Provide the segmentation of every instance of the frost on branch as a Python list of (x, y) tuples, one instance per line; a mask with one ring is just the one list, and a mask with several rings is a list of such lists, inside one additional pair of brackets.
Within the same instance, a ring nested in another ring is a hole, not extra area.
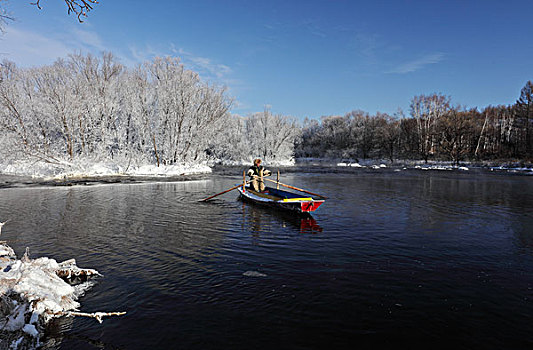
[(213, 161), (247, 161), (260, 156), (268, 162), (290, 159), (293, 155), (295, 141), (299, 136), (299, 126), (293, 118), (274, 114), (268, 109), (245, 118), (229, 113), (233, 103), (225, 87), (203, 81), (198, 73), (186, 68), (177, 57), (157, 57), (134, 68), (124, 66), (110, 53), (105, 53), (100, 57), (78, 53), (57, 61), (52, 65), (22, 69), (8, 61), (0, 62), (0, 172), (28, 175), (42, 174), (39, 169), (49, 169), (53, 176), (60, 174), (90, 174), (93, 165), (104, 164), (117, 170), (114, 175), (135, 174), (144, 167), (151, 166), (159, 168), (201, 165)]
[(18, 260), (12, 248), (0, 241), (0, 348), (33, 348), (39, 346), (39, 339), (44, 333), (45, 325), (53, 318), (65, 316), (69, 317), (78, 316), (92, 317), (101, 323), (104, 316), (116, 316), (126, 314), (122, 312), (106, 312), (85, 313), (77, 311), (80, 305), (76, 300), (93, 285), (89, 277), (101, 275), (94, 269), (80, 269), (73, 258), (69, 260), (59, 263), (55, 260), (45, 257), (31, 259), (27, 250), (23, 258)]

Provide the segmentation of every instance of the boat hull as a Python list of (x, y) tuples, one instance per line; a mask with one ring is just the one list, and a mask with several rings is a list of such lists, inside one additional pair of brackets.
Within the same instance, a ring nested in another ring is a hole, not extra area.
[(247, 187), (245, 188), (239, 187), (238, 190), (242, 199), (261, 205), (275, 208), (304, 214), (312, 212), (319, 208), (324, 203), (324, 199), (317, 199), (310, 197), (302, 197), (291, 192), (284, 191), (267, 187), (264, 192), (257, 192), (252, 190)]

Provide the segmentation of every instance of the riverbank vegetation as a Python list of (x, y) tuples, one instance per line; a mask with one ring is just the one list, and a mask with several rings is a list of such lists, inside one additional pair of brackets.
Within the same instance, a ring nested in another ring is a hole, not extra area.
[(196, 72), (186, 69), (179, 59), (170, 57), (153, 59), (133, 68), (125, 67), (109, 52), (100, 56), (73, 54), (48, 66), (19, 69), (14, 62), (4, 61), (0, 66), (0, 153), (4, 164), (26, 160), (66, 167), (86, 167), (103, 162), (111, 162), (127, 173), (147, 165), (156, 167), (211, 162), (243, 163), (259, 156), (270, 162), (282, 162), (298, 157), (361, 159), (448, 161), (458, 164), (462, 161), (503, 160), (532, 161), (533, 84), (528, 80), (515, 104), (484, 107), (480, 109), (453, 105), (450, 97), (436, 93), (412, 97), (408, 117), (401, 110), (392, 115), (377, 112), (374, 116), (358, 109), (341, 116), (324, 116), (319, 119), (306, 119), (302, 124), (290, 116), (274, 115), (269, 109), (247, 116), (231, 115), (230, 110), (234, 102), (225, 88), (202, 80)]
[(298, 129), (294, 119), (273, 114), (268, 110), (246, 117), (233, 116), (228, 112), (233, 103), (225, 88), (202, 81), (197, 73), (186, 69), (177, 58), (156, 58), (133, 69), (120, 65), (112, 54), (105, 53), (100, 57), (89, 55), (74, 54), (49, 66), (30, 68), (18, 68), (14, 63), (4, 61), (0, 68), (0, 153), (3, 160), (13, 161), (30, 159), (60, 166), (113, 162), (126, 170), (149, 164), (157, 166), (198, 163), (209, 159), (234, 160), (246, 160), (258, 154), (267, 159), (291, 158)]
[(306, 120), (302, 130), (302, 136), (295, 150), (298, 157), (369, 159), (380, 158), (411, 160), (416, 159), (427, 161), (450, 161), (457, 164), (461, 161), (508, 161), (529, 162), (533, 161), (533, 140), (532, 136), (533, 110), (533, 83), (529, 80), (522, 89), (517, 101), (511, 105), (488, 106), (481, 109), (453, 105), (450, 97), (439, 94), (422, 95), (413, 97), (410, 103), (410, 115), (406, 117), (402, 111), (392, 115), (381, 113), (371, 115), (363, 111), (353, 111), (343, 116), (325, 116), (318, 120)]

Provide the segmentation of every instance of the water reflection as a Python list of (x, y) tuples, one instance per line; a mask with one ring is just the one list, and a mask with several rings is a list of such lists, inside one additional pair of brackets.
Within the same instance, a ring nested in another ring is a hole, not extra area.
[(258, 235), (264, 231), (269, 231), (274, 226), (278, 226), (282, 228), (290, 227), (302, 234), (314, 234), (322, 232), (323, 229), (312, 215), (308, 214), (304, 215), (300, 215), (295, 213), (258, 206), (240, 199), (239, 199), (242, 203), (241, 211), (243, 223), (250, 222), (250, 228), (254, 235)]
[(104, 342), (100, 340), (79, 332), (72, 332), (72, 326), (74, 322), (74, 318), (70, 317), (53, 318), (46, 326), (46, 336), (43, 340), (40, 349), (47, 350), (52, 350), (59, 349), (64, 342), (68, 340), (71, 349), (75, 344), (76, 348), (108, 349), (118, 350), (122, 348), (109, 343)]
[(62, 317), (60, 318), (53, 318), (46, 326), (46, 336), (43, 340), (42, 347), (44, 349), (57, 349), (61, 345), (66, 334), (71, 330), (74, 318), (70, 317)]

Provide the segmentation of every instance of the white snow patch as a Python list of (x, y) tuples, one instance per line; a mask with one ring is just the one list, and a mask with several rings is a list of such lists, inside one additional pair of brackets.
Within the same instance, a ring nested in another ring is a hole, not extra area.
[[(86, 283), (77, 286), (73, 286), (60, 277), (100, 275), (96, 270), (77, 268), (74, 258), (58, 264), (56, 260), (45, 257), (31, 259), (26, 255), (21, 259), (17, 259), (13, 249), (4, 243), (0, 243), (0, 329), (6, 332), (11, 332), (16, 341), (11, 341), (10, 346), (14, 348), (34, 348), (38, 346), (40, 336), (44, 330), (44, 326), (51, 318), (63, 316), (65, 312), (77, 310), (81, 305), (75, 300), (88, 288)], [(0, 346), (5, 345), (0, 338)], [(31, 338), (24, 336), (29, 334)]]
[(363, 166), (358, 163), (351, 163), (342, 162), (335, 164), (340, 167), (349, 167), (362, 168)]
[(266, 277), (267, 275), (263, 273), (256, 271), (247, 271), (243, 273), (243, 276), (250, 277)]
[(497, 166), (495, 166), (490, 168), (491, 171), (498, 170), (512, 172), (523, 172), (527, 173), (529, 172), (533, 172), (533, 168), (523, 167), (513, 167)]
[(19, 349), (19, 347), (22, 343), (24, 339), (24, 337), (21, 337), (16, 340), (13, 341), (10, 345), (10, 349), (15, 349), (13, 350)]
[(413, 168), (415, 169), (422, 170), (433, 170), (446, 171), (450, 171), (454, 169), (456, 169), (456, 167), (449, 165), (451, 166), (441, 165), (427, 165), (423, 166), (417, 165)]
[(211, 168), (206, 164), (191, 164), (169, 165), (151, 165), (129, 166), (125, 167), (122, 165), (111, 162), (102, 162), (92, 163), (87, 161), (74, 163), (50, 164), (41, 162), (18, 161), (10, 164), (0, 164), (0, 173), (11, 175), (30, 176), (47, 180), (73, 178), (98, 177), (123, 176), (143, 176), (164, 177), (211, 173)]
[(145, 176), (176, 176), (197, 174), (210, 173), (212, 172), (211, 168), (206, 165), (175, 165), (161, 166), (159, 167), (151, 165), (145, 165), (137, 168), (132, 169), (129, 173), (130, 175)]
[(9, 256), (14, 257), (15, 255), (15, 254), (12, 248), (6, 245), (0, 245), (0, 257), (4, 257)]
[(38, 337), (39, 333), (36, 328), (33, 324), (25, 324), (23, 328), (22, 329), (24, 332), (36, 338)]
[[(288, 159), (278, 159), (274, 160), (268, 159), (262, 159), (262, 165), (266, 167), (278, 166), (285, 167), (290, 167), (295, 165), (297, 161), (293, 158)], [(252, 166), (254, 158), (248, 158), (250, 159), (230, 160), (221, 160), (216, 162), (212, 162), (212, 165), (216, 164), (220, 164), (226, 166)]]

